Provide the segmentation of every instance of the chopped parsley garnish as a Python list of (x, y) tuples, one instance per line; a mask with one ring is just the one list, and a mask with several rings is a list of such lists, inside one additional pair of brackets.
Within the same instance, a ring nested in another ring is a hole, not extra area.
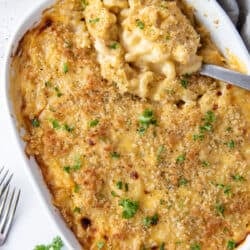
[(204, 122), (211, 123), (215, 122), (216, 118), (214, 112), (212, 111), (207, 111), (207, 112), (204, 119), (206, 121)]
[(223, 190), (224, 192), (224, 194), (229, 195), (231, 195), (232, 191), (231, 193), (232, 190), (232, 187), (230, 185), (226, 185), (219, 183), (211, 183), (213, 184), (217, 187)]
[(70, 173), (71, 169), (71, 167), (69, 166), (65, 166), (63, 169), (65, 172)]
[(215, 205), (215, 209), (218, 215), (220, 215), (224, 216), (224, 213), (225, 209), (224, 205), (220, 203), (216, 203)]
[(98, 125), (99, 124), (99, 120), (97, 119), (95, 119), (91, 121), (90, 120), (89, 125), (90, 127), (94, 127)]
[(82, 6), (84, 10), (88, 4), (89, 3), (85, 0), (81, 0)]
[(171, 37), (170, 34), (167, 34), (165, 37), (166, 42), (167, 41), (170, 40)]
[(159, 219), (159, 218), (158, 214), (154, 214), (153, 216), (148, 216), (143, 219), (143, 224), (145, 227), (149, 227), (157, 224)]
[(246, 180), (245, 179), (242, 175), (236, 174), (234, 175), (232, 175), (232, 179), (237, 182), (241, 182)]
[(109, 47), (111, 49), (115, 49), (119, 48), (119, 43), (118, 42), (114, 42), (110, 44)]
[(79, 207), (75, 207), (73, 211), (75, 213), (80, 213), (81, 209)]
[(68, 65), (69, 64), (65, 63), (63, 65), (63, 73), (65, 73), (66, 74), (69, 70)]
[(54, 129), (59, 129), (61, 127), (59, 123), (56, 119), (52, 119), (54, 120), (51, 120), (52, 126)]
[(105, 244), (104, 242), (100, 241), (99, 242), (98, 241), (96, 245), (98, 249), (99, 250), (103, 249), (103, 248)]
[(201, 250), (201, 248), (200, 244), (196, 243), (194, 243), (190, 246), (190, 250)]
[(205, 167), (209, 167), (210, 165), (211, 164), (207, 161), (201, 161), (202, 166)]
[(205, 132), (208, 132), (213, 131), (213, 123), (214, 123), (216, 119), (215, 115), (213, 111), (208, 111), (207, 113), (206, 111), (205, 117), (201, 120), (203, 120), (203, 124), (199, 127), (199, 134), (194, 134), (193, 136), (193, 140), (197, 141), (197, 140), (201, 141), (203, 140), (205, 136)]
[(187, 89), (188, 85), (188, 78), (191, 76), (189, 74), (185, 74), (181, 76), (180, 82), (182, 87), (186, 89)]
[(230, 140), (227, 144), (228, 148), (232, 149), (235, 148), (235, 144), (234, 140)]
[(76, 184), (75, 184), (74, 188), (74, 192), (77, 193), (80, 191), (80, 185)]
[(121, 201), (120, 199), (119, 205), (123, 207), (122, 217), (126, 219), (130, 219), (130, 218), (134, 217), (139, 208), (139, 203), (136, 201), (135, 201), (128, 199), (122, 199)]
[(183, 78), (179, 81), (181, 81), (181, 84), (183, 88), (187, 89), (188, 84), (188, 80), (185, 78)]
[(195, 141), (199, 141), (197, 140), (202, 141), (204, 138), (204, 134), (194, 134), (193, 136), (193, 140)]
[(67, 131), (67, 132), (71, 132), (75, 129), (74, 126), (69, 126), (68, 124), (64, 124), (63, 127), (63, 129)]
[(155, 119), (153, 111), (149, 109), (148, 109), (144, 110), (144, 111), (140, 117), (139, 115), (139, 120), (140, 128), (138, 130), (139, 133), (142, 134), (145, 132), (150, 125), (156, 125), (157, 123), (156, 119)]
[(165, 250), (165, 243), (164, 242), (162, 243), (161, 244), (159, 248), (159, 250)]
[(125, 183), (125, 191), (128, 192), (129, 188), (129, 187), (128, 183)]
[(111, 158), (117, 159), (120, 158), (120, 154), (115, 151), (110, 153)]
[(36, 118), (35, 118), (31, 120), (31, 123), (33, 127), (39, 127), (40, 125), (40, 121)]
[(227, 132), (231, 132), (232, 131), (232, 127), (227, 127), (226, 130)]
[(184, 163), (184, 162), (186, 158), (185, 154), (183, 154), (179, 155), (176, 159), (176, 163), (180, 164)]
[(229, 240), (227, 243), (227, 248), (228, 250), (232, 250), (236, 248), (236, 242), (233, 240)]
[(225, 185), (224, 188), (224, 194), (229, 195), (233, 194), (232, 193), (232, 187), (229, 185)]
[(91, 19), (90, 18), (89, 23), (94, 24), (100, 21), (100, 18), (93, 18), (95, 19)]
[(81, 168), (82, 164), (80, 157), (76, 157), (75, 160), (75, 162), (73, 166), (72, 167), (73, 170), (79, 170)]
[(178, 186), (186, 186), (188, 184), (188, 180), (186, 178), (182, 177), (178, 180)]
[(137, 27), (141, 29), (142, 31), (144, 29), (145, 25), (140, 19), (136, 19), (136, 23)]
[(46, 87), (51, 87), (52, 85), (52, 83), (50, 81), (46, 81), (45, 84)]
[(58, 87), (55, 87), (54, 89), (57, 95), (57, 97), (61, 97), (63, 95), (60, 91)]
[(115, 191), (111, 191), (111, 195), (114, 197), (119, 197), (119, 196)]
[(59, 238), (58, 236), (54, 238), (51, 244), (47, 245), (38, 245), (33, 249), (36, 250), (61, 250), (63, 246), (63, 243), (60, 237)]
[(123, 184), (122, 181), (118, 181), (116, 184), (116, 187), (121, 190), (123, 188)]

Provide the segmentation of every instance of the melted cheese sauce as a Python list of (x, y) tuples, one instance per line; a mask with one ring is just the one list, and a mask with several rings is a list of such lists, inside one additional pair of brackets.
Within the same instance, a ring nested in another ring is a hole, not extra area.
[[(84, 249), (168, 249), (172, 250), (177, 249), (224, 249), (243, 240), (249, 230), (250, 216), (250, 115), (249, 92), (228, 86), (224, 83), (195, 74), (177, 78), (165, 85), (164, 89), (165, 97), (157, 102), (151, 99), (142, 99), (129, 93), (124, 93), (116, 83), (103, 79), (97, 41), (93, 40), (86, 17), (86, 9), (91, 8), (92, 1), (86, 6), (85, 1), (71, 0), (59, 1), (51, 8), (45, 12), (39, 25), (25, 34), (13, 59), (11, 75), (12, 96), (20, 124), (26, 131), (25, 137), (27, 154), (35, 157), (42, 171), (45, 180), (52, 193), (55, 206), (59, 209), (67, 224), (73, 231)], [(219, 64), (223, 63), (223, 59), (211, 43), (202, 32), (202, 46), (199, 50), (204, 59)], [(112, 1), (106, 0), (102, 3), (114, 13), (127, 8), (133, 1)], [(91, 20), (97, 24), (97, 16), (93, 16)], [(148, 1), (152, 4), (160, 1)]]

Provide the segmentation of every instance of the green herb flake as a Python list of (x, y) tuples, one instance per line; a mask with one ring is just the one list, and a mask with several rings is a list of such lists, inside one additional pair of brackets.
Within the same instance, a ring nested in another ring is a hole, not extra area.
[(63, 127), (63, 129), (67, 131), (67, 132), (71, 132), (75, 129), (74, 126), (69, 126), (68, 124), (64, 124)]
[(74, 213), (80, 213), (81, 211), (82, 210), (78, 207), (75, 207), (73, 210)]
[(63, 169), (66, 173), (70, 173), (71, 169), (71, 167), (70, 166), (67, 166), (63, 167)]
[(57, 97), (61, 97), (63, 95), (60, 91), (58, 87), (55, 87), (54, 89), (56, 93)]
[(54, 238), (51, 244), (47, 245), (38, 245), (33, 249), (36, 250), (61, 250), (64, 245), (60, 237), (58, 236)]
[(76, 157), (75, 160), (75, 162), (73, 166), (72, 165), (72, 169), (76, 171), (77, 170), (81, 169), (82, 163), (80, 157)]
[(236, 175), (232, 175), (232, 179), (237, 182), (241, 182), (246, 180), (245, 179), (242, 175), (238, 174), (234, 174)]
[(184, 163), (184, 162), (186, 158), (185, 154), (183, 154), (179, 155), (176, 159), (176, 163), (180, 164)]
[(235, 148), (235, 144), (234, 140), (230, 140), (227, 144), (228, 148), (233, 149)]
[(227, 127), (226, 130), (227, 132), (231, 132), (232, 131), (232, 127)]
[(52, 85), (52, 83), (50, 81), (46, 81), (45, 84), (46, 87), (51, 87)]
[(91, 24), (95, 24), (99, 22), (100, 20), (100, 18), (93, 18), (95, 19), (90, 19), (89, 22)]
[(90, 120), (89, 125), (90, 127), (94, 127), (98, 125), (99, 124), (99, 120), (97, 119), (95, 119), (91, 121)]
[(194, 243), (190, 246), (190, 250), (201, 250), (201, 248), (200, 244), (196, 243)]
[(182, 87), (186, 89), (187, 89), (188, 85), (188, 80), (186, 78), (182, 78), (180, 81)]
[(135, 201), (128, 199), (123, 199), (119, 201), (119, 205), (123, 207), (122, 218), (126, 219), (130, 219), (130, 218), (134, 217), (139, 208), (139, 203), (136, 201)]
[(210, 165), (211, 164), (207, 161), (201, 161), (202, 166), (205, 167), (209, 167)]
[(232, 187), (229, 185), (225, 185), (224, 188), (224, 194), (229, 195), (233, 194), (232, 193)]
[(96, 245), (98, 249), (99, 250), (103, 249), (103, 248), (105, 244), (104, 242), (100, 241), (99, 242), (98, 241)]
[(193, 140), (196, 141), (200, 141), (204, 140), (204, 134), (194, 134), (193, 136)]
[(217, 214), (220, 215), (224, 216), (225, 209), (224, 205), (220, 203), (216, 203), (215, 205), (215, 209)]
[(188, 180), (186, 178), (182, 177), (178, 180), (178, 184), (179, 188), (181, 186), (186, 186), (188, 184)]
[(125, 183), (125, 192), (128, 192), (129, 191), (129, 187), (128, 183)]
[(145, 28), (145, 24), (139, 19), (136, 19), (136, 26), (142, 30)]
[(118, 49), (119, 47), (119, 43), (118, 42), (114, 42), (110, 44), (109, 47), (111, 49)]
[(159, 250), (165, 250), (165, 243), (164, 242), (162, 243), (161, 244), (159, 248)]
[(159, 218), (158, 214), (154, 214), (153, 216), (148, 216), (143, 219), (143, 224), (146, 228), (147, 227), (153, 226), (157, 224), (159, 220)]
[(77, 193), (79, 193), (80, 189), (80, 185), (76, 184), (75, 184), (74, 188), (74, 192)]
[(122, 181), (118, 181), (116, 184), (116, 187), (121, 190), (123, 188), (123, 184)]
[(52, 119), (54, 120), (51, 120), (52, 126), (54, 129), (60, 129), (60, 127), (61, 127), (59, 123), (56, 119)]
[(64, 74), (68, 73), (69, 70), (68, 63), (63, 63), (63, 73), (66, 73)]
[(118, 159), (120, 158), (120, 154), (115, 151), (110, 153), (111, 158)]
[(150, 125), (156, 125), (157, 123), (156, 119), (155, 119), (153, 111), (150, 109), (145, 109), (143, 113), (139, 116), (139, 120), (140, 128), (139, 127), (138, 131), (140, 134), (144, 134), (144, 133)]
[(236, 248), (236, 242), (233, 240), (229, 240), (227, 243), (227, 248), (228, 250), (232, 250)]
[(82, 6), (84, 10), (88, 4), (89, 3), (85, 0), (81, 0)]
[(119, 197), (119, 196), (115, 191), (111, 191), (111, 195), (114, 197)]
[(37, 127), (36, 128), (40, 126), (40, 121), (36, 118), (35, 118), (31, 120), (31, 123), (33, 127)]

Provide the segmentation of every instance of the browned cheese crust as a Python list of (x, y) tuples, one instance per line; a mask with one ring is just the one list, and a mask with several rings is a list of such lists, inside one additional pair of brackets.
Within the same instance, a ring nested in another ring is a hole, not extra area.
[[(98, 16), (86, 21), (86, 9), (93, 7), (85, 4), (98, 1), (61, 0), (45, 12), (39, 25), (25, 34), (13, 59), (12, 70), (12, 94), (21, 126), (25, 127), (26, 154), (35, 157), (53, 197), (53, 201), (67, 223), (85, 249), (106, 249), (133, 250), (140, 249), (197, 250), (234, 249), (229, 247), (235, 245), (246, 237), (250, 221), (250, 135), (249, 131), (250, 117), (250, 93), (197, 74), (178, 76), (164, 87), (165, 98), (156, 101), (151, 98), (141, 98), (126, 91), (120, 91), (119, 83), (103, 78), (98, 60), (90, 25), (98, 25)], [(207, 34), (201, 38), (201, 46), (199, 50), (205, 61), (221, 64), (224, 61), (210, 41), (205, 47), (204, 42), (207, 38)], [(117, 2), (120, 7), (108, 8), (115, 16), (120, 8), (127, 8), (128, 1), (107, 1), (103, 3)], [(140, 1), (146, 4), (155, 4), (162, 1)], [(188, 17), (194, 25), (192, 14), (186, 9)], [(196, 32), (200, 32), (203, 28), (197, 28)]]

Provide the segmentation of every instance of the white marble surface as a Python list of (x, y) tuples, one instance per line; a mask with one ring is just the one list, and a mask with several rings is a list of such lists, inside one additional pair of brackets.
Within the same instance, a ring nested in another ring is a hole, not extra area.
[[(46, 214), (43, 205), (36, 195), (25, 172), (24, 163), (15, 140), (7, 115), (7, 110), (3, 103), (4, 83), (0, 81), (0, 166), (4, 165), (12, 171), (14, 172), (13, 184), (21, 188), (21, 197), (11, 232), (7, 241), (0, 249), (7, 250), (31, 250), (39, 243), (49, 243), (58, 233), (55, 228), (54, 223)], [(43, 0), (0, 0), (0, 75), (2, 69), (3, 57), (6, 50), (6, 46), (10, 37), (16, 29), (17, 25), (27, 13), (31, 11), (35, 5), (37, 5)]]

